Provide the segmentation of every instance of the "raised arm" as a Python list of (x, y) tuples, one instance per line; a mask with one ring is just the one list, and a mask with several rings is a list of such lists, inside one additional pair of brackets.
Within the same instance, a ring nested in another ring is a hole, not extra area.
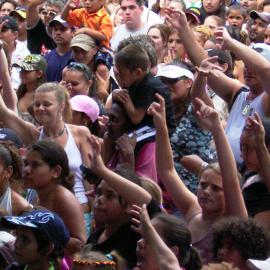
[(149, 216), (147, 212), (146, 205), (142, 205), (142, 207), (137, 206), (133, 205), (131, 213), (134, 215), (132, 220), (134, 225), (132, 227), (136, 232), (141, 233), (144, 239), (147, 244), (153, 251), (154, 257), (154, 261), (156, 261), (158, 265), (160, 270), (181, 270), (181, 267), (179, 265), (178, 260), (175, 255), (170, 248), (166, 245), (157, 232), (151, 223)]
[(216, 147), (218, 159), (223, 185), (224, 194), (225, 200), (225, 214), (231, 216), (236, 216), (244, 218), (248, 217), (247, 216), (247, 212), (241, 191), (240, 186), (240, 181), (238, 175), (236, 164), (231, 148), (228, 141), (221, 123), (219, 119), (218, 112), (212, 108), (208, 106), (201, 100), (197, 98), (193, 102), (198, 119), (200, 123), (212, 133), (213, 137)]
[(179, 177), (174, 167), (173, 155), (172, 152), (167, 129), (165, 111), (165, 101), (160, 95), (156, 94), (156, 96), (159, 101), (159, 103), (154, 102), (149, 108), (148, 111), (153, 117), (156, 129), (156, 154), (157, 172), (159, 177), (172, 197), (176, 205), (179, 209), (184, 215), (187, 221), (193, 215), (201, 210), (196, 197), (193, 193), (188, 190), (182, 181)]
[(270, 165), (270, 155), (266, 145), (265, 144), (265, 132), (262, 121), (261, 120), (258, 114), (259, 113), (254, 112), (254, 117), (248, 117), (247, 120), (246, 125), (246, 129), (249, 134), (251, 138), (253, 138), (257, 156), (259, 163), (260, 168), (259, 172), (269, 192), (270, 192), (270, 169), (269, 171)]
[[(255, 72), (262, 85), (263, 90), (270, 94), (270, 84), (269, 80), (270, 74), (270, 65), (269, 61), (255, 50), (230, 37), (229, 33), (227, 32), (226, 28), (222, 27), (216, 30), (215, 33), (216, 40), (217, 40), (222, 48), (231, 51), (238, 59), (242, 60), (249, 69)], [(254, 47), (256, 47), (256, 43), (255, 45)]]
[[(185, 48), (187, 54), (192, 63), (196, 66), (200, 66), (201, 62), (208, 57), (207, 53), (196, 40), (195, 36), (193, 32), (188, 25), (187, 22), (186, 16), (184, 12), (179, 12), (171, 10), (168, 10), (166, 18), (179, 32), (181, 37), (181, 40)], [(213, 90), (223, 99), (230, 105), (233, 100), (233, 98), (236, 93), (243, 85), (239, 82), (226, 76), (226, 75), (219, 71), (216, 71), (217, 76), (210, 74), (208, 78), (208, 83), (212, 90)], [(192, 44), (192, 46), (189, 45)]]
[(0, 76), (3, 89), (3, 99), (7, 107), (13, 111), (16, 111), (17, 99), (16, 93), (12, 87), (9, 71), (8, 64), (7, 60), (6, 55), (2, 47), (1, 46), (0, 53)]
[(116, 173), (106, 167), (101, 157), (101, 146), (99, 141), (96, 137), (92, 136), (90, 140), (91, 145), (93, 150), (93, 154), (92, 171), (99, 176), (108, 183), (108, 185), (112, 187), (121, 197), (130, 204), (136, 204), (140, 205), (144, 204), (149, 204), (151, 200), (151, 195), (146, 191), (138, 185), (128, 180)]
[(7, 107), (3, 100), (2, 96), (0, 96), (0, 120), (4, 125), (6, 127), (14, 130), (25, 145), (28, 146), (32, 145), (33, 143), (37, 141), (39, 134), (39, 132), (37, 128), (33, 125), (23, 120), (13, 111), (7, 108)]
[(37, 24), (40, 19), (40, 17), (38, 11), (38, 6), (45, 3), (47, 1), (43, 0), (28, 0), (28, 7), (26, 17), (26, 24), (28, 28), (32, 28), (33, 27)]
[(65, 5), (62, 12), (61, 13), (61, 18), (66, 21), (68, 17), (69, 13), (69, 11), (74, 9), (75, 8), (76, 8), (75, 2), (74, 4), (72, 0), (68, 0)]

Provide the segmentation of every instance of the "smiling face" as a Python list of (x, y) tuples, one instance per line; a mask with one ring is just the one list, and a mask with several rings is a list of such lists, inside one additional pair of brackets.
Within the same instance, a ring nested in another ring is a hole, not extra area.
[(198, 201), (201, 207), (203, 212), (207, 214), (223, 214), (225, 208), (225, 204), (223, 188), (221, 175), (217, 173), (212, 169), (211, 170), (210, 168), (205, 170), (202, 174), (200, 178), (198, 190), (197, 195)]
[(58, 121), (61, 117), (64, 108), (64, 104), (59, 104), (55, 92), (36, 92), (34, 98), (34, 107), (33, 105), (34, 113), (35, 117), (40, 124), (43, 125), (51, 125), (54, 121)]

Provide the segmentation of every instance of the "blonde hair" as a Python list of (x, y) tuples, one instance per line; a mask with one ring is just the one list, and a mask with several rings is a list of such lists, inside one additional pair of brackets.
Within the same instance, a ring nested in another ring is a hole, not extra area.
[(213, 32), (208, 26), (202, 25), (198, 25), (193, 28), (193, 31), (199, 33), (202, 39), (203, 39), (203, 43), (204, 43), (212, 37), (213, 37), (214, 33)]
[(147, 177), (140, 177), (141, 181), (142, 188), (146, 190), (151, 196), (159, 205), (162, 205), (163, 201), (162, 194), (162, 192), (160, 188), (154, 181)]
[(69, 94), (66, 89), (62, 86), (56, 83), (45, 83), (41, 85), (36, 89), (35, 94), (40, 93), (54, 92), (56, 97), (59, 104), (64, 104), (63, 118), (65, 122), (70, 123), (72, 118), (72, 114), (71, 107), (69, 100)]

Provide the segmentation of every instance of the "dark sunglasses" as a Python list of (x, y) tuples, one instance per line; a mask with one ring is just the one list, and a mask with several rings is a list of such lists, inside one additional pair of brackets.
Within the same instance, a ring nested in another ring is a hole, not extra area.
[(175, 84), (179, 81), (187, 78), (184, 76), (180, 76), (182, 77), (174, 78), (173, 79), (171, 78), (161, 77), (161, 81), (165, 84), (167, 84), (171, 85)]

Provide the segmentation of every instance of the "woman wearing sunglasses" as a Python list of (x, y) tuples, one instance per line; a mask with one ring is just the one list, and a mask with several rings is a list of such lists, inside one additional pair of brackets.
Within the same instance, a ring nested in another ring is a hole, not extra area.
[(209, 132), (201, 128), (197, 123), (191, 102), (191, 89), (193, 84), (194, 78), (193, 72), (191, 68), (185, 64), (178, 61), (172, 63), (164, 66), (159, 70), (158, 75), (165, 84), (167, 84), (170, 90), (175, 113), (175, 117), (177, 122), (177, 127), (172, 135), (170, 139), (174, 155), (174, 161), (177, 172), (188, 188), (195, 193), (197, 190), (197, 175), (192, 174), (183, 167), (180, 162), (181, 158), (187, 155), (191, 155), (192, 154), (197, 155), (206, 161), (209, 161), (211, 157), (210, 148), (210, 143), (212, 138)]

